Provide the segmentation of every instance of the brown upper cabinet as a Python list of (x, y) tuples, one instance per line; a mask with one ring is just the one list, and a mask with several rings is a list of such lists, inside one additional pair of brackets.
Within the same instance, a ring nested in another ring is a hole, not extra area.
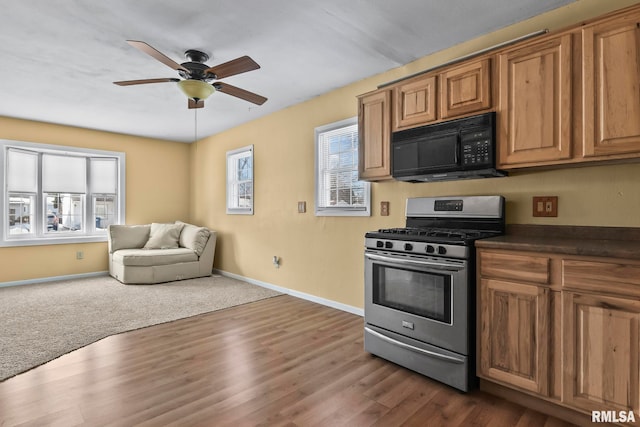
[(358, 97), (359, 109), (358, 113), (359, 163), (359, 179), (371, 181), (391, 179), (390, 152), (390, 138), (391, 134), (390, 123), (390, 102), (391, 96), (389, 90), (377, 90)]
[(640, 157), (640, 9), (636, 7), (594, 21), (579, 28), (540, 40), (522, 43), (498, 54), (498, 86), (499, 90), (498, 121), (499, 154), (498, 168), (505, 169), (569, 164)]
[(365, 121), (360, 128), (369, 134), (360, 140), (365, 154), (360, 173), (364, 180), (390, 179), (390, 140), (392, 132), (495, 109), (497, 113), (497, 168), (507, 170), (541, 167), (556, 167), (603, 161), (612, 162), (633, 159), (640, 160), (640, 5), (636, 5), (560, 31), (523, 41), (388, 85), (375, 93), (385, 93), (384, 111), (374, 109), (383, 104), (360, 105), (372, 111), (361, 113)]
[(584, 157), (618, 155), (628, 153), (640, 153), (640, 10), (615, 19), (587, 26), (582, 30), (583, 50), (583, 91), (584, 109), (583, 113)]
[(571, 145), (571, 131), (572, 45), (571, 34), (542, 41), (538, 41), (516, 46), (498, 55), (499, 73), (499, 101), (498, 112), (499, 168), (508, 168), (515, 165), (533, 165), (540, 162), (552, 162), (568, 159), (572, 156)]
[(421, 75), (400, 83), (393, 87), (394, 116), (393, 127), (394, 131), (421, 125), (437, 120), (436, 107), (436, 75)]
[(395, 131), (428, 124), (437, 121), (489, 109), (491, 108), (491, 89), (490, 58), (471, 60), (445, 68), (437, 72), (426, 73), (397, 83), (392, 87), (393, 93), (394, 118), (392, 131)]
[(462, 65), (449, 68), (440, 74), (440, 85), (439, 89), (440, 109), (440, 117), (444, 119), (488, 109), (491, 108), (490, 77), (490, 60), (489, 58), (478, 61), (473, 61)]

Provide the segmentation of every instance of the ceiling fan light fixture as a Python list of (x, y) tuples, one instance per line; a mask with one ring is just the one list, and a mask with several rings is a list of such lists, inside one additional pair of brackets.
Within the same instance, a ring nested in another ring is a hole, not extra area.
[(178, 86), (187, 97), (198, 100), (204, 100), (208, 98), (215, 90), (214, 86), (205, 82), (206, 81), (198, 80), (191, 79), (189, 80), (182, 80), (178, 82)]

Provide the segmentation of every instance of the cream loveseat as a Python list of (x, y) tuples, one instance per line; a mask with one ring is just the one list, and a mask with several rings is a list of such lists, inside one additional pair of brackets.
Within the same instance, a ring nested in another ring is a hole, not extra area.
[(216, 240), (216, 232), (207, 228), (176, 221), (175, 225), (155, 223), (143, 225), (109, 225), (108, 233), (109, 274), (124, 284), (152, 284), (198, 277), (210, 276), (212, 272)]

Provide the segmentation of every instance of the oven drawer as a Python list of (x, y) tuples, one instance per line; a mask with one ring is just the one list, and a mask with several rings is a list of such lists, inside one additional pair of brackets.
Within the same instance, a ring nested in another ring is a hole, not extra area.
[(459, 354), (388, 331), (366, 323), (364, 334), (364, 343), (365, 351), (449, 385), (463, 391), (468, 391), (476, 386), (475, 368), (472, 357)]
[(550, 258), (545, 256), (531, 255), (516, 255), (509, 253), (496, 252), (483, 250), (479, 251), (480, 275), (484, 277), (507, 279), (529, 282), (540, 284), (550, 284)]

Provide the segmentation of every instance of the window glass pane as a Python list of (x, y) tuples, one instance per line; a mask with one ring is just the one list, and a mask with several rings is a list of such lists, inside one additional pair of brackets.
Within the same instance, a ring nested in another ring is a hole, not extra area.
[(109, 225), (116, 223), (116, 195), (94, 195), (93, 202), (93, 210), (96, 230), (106, 230)]
[(34, 219), (35, 195), (25, 195), (9, 194), (9, 209), (8, 213), (9, 225), (9, 235), (32, 234), (35, 232), (34, 227)]
[(86, 190), (86, 158), (60, 155), (43, 154), (42, 159), (42, 184), (44, 192), (57, 192), (84, 193)]
[(9, 149), (7, 152), (7, 187), (8, 191), (37, 193), (37, 174), (38, 154), (19, 150)]
[(252, 205), (252, 182), (246, 182), (244, 183), (240, 183), (237, 185), (238, 189), (237, 194), (237, 207), (242, 208), (250, 208)]
[(340, 151), (340, 147), (339, 142), (337, 139), (334, 139), (328, 138), (329, 154), (334, 154), (339, 152)]
[(47, 193), (45, 195), (46, 213), (47, 211), (45, 229), (49, 232), (76, 232), (83, 231), (83, 211), (84, 213), (83, 195), (64, 193)]

